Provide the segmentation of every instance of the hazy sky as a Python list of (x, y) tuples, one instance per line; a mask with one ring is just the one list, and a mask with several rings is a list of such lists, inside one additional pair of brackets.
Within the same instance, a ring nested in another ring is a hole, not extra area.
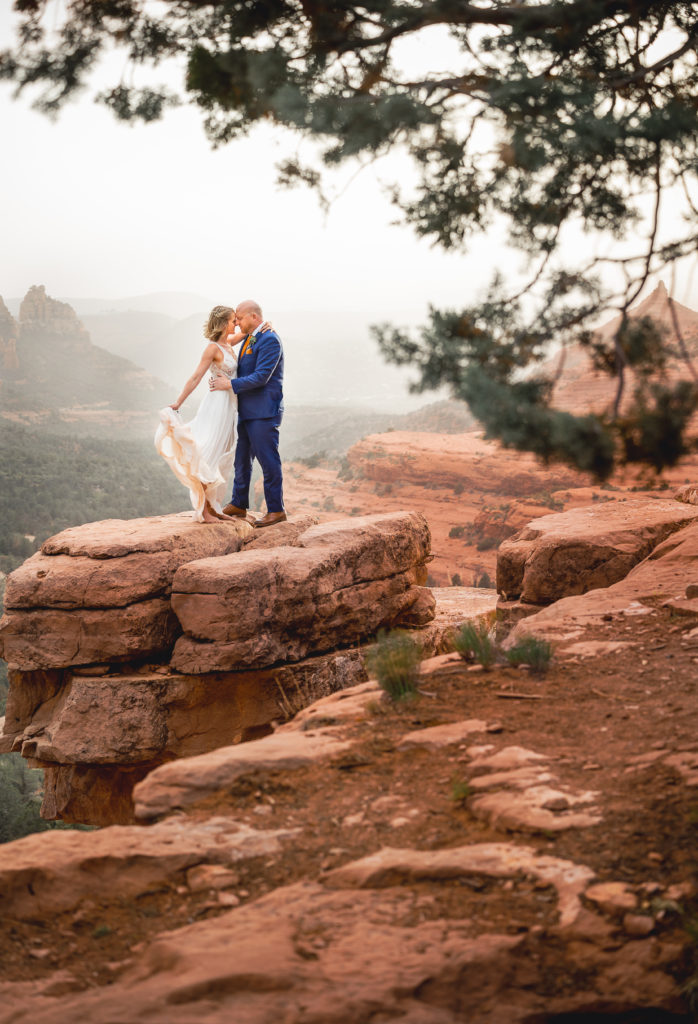
[[(384, 185), (409, 173), (409, 165), (398, 158), (363, 172), (324, 216), (314, 195), (304, 189), (284, 190), (275, 186), (275, 162), (293, 152), (296, 143), (290, 134), (267, 127), (258, 128), (251, 137), (213, 152), (204, 135), (199, 114), (194, 108), (177, 109), (152, 126), (124, 126), (87, 97), (68, 106), (54, 123), (31, 109), (29, 94), (13, 102), (9, 85), (0, 84), (4, 158), (3, 163), (3, 236), (0, 295), (21, 296), (31, 284), (43, 283), (52, 295), (115, 297), (158, 291), (192, 291), (222, 302), (257, 296), (270, 309), (358, 310), (419, 311), (429, 302), (457, 305), (469, 301), (487, 280), (498, 255), (497, 239), (483, 240), (470, 257), (437, 251), (404, 226), (390, 226), (398, 215), (385, 194)], [(12, 17), (7, 0), (0, 11), (0, 46), (10, 42)], [(348, 180), (353, 171), (347, 167), (337, 181)]]
[[(193, 291), (214, 302), (236, 302), (245, 297), (257, 297), (268, 310), (384, 311), (392, 319), (421, 313), (428, 303), (457, 306), (471, 302), (488, 281), (495, 266), (511, 274), (522, 261), (505, 253), (497, 231), (475, 242), (470, 255), (444, 253), (419, 240), (408, 227), (391, 225), (398, 215), (385, 194), (384, 184), (410, 176), (409, 163), (398, 156), (362, 173), (324, 216), (314, 195), (305, 190), (278, 190), (274, 163), (293, 152), (296, 144), (289, 134), (267, 127), (258, 128), (251, 137), (213, 152), (205, 137), (195, 108), (177, 109), (152, 126), (123, 126), (87, 96), (66, 108), (54, 123), (30, 108), (30, 95), (13, 102), (9, 85), (0, 83), (3, 136), (3, 197), (0, 295), (21, 296), (31, 284), (44, 283), (51, 295), (113, 298), (159, 291)], [(434, 36), (407, 58), (431, 63), (445, 50), (444, 37)], [(0, 0), (0, 47), (10, 42), (12, 17), (9, 0)], [(691, 302), (694, 289), (688, 274), (683, 274), (676, 297)], [(344, 169), (339, 180), (350, 178), (352, 169)]]

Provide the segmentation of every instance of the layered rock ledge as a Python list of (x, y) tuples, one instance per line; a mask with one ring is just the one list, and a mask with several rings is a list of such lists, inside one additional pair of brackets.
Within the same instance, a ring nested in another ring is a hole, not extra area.
[(631, 570), (672, 534), (698, 519), (698, 508), (681, 500), (632, 500), (581, 508), (537, 518), (499, 548), (497, 564), (497, 590), (510, 599), (520, 597), (524, 602), (546, 605), (565, 597), (609, 586), (626, 577)]
[[(310, 516), (293, 517), (280, 527), (257, 534), (246, 521), (200, 526), (187, 514), (89, 524), (59, 533), (9, 577), (0, 632), (0, 652), (10, 665), (10, 691), (0, 748), (16, 750), (45, 771), (44, 817), (99, 824), (133, 821), (132, 787), (158, 764), (258, 737), (315, 699), (365, 679), (363, 646), (379, 629), (393, 626), (430, 627), (423, 638), (428, 652), (448, 649), (448, 635), (465, 616), (448, 601), (437, 615), (434, 593), (424, 586), (431, 539), (426, 519), (416, 512), (397, 512), (320, 524)], [(468, 591), (462, 595), (475, 618), (494, 609), (494, 594)]]

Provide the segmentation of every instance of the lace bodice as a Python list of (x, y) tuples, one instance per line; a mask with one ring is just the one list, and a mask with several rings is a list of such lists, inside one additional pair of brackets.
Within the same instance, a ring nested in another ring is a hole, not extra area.
[(222, 364), (214, 363), (211, 367), (211, 373), (215, 376), (225, 376), (230, 380), (234, 375), (237, 363), (237, 355), (228, 351), (221, 345), (218, 342), (214, 342), (220, 350), (223, 356), (223, 360)]

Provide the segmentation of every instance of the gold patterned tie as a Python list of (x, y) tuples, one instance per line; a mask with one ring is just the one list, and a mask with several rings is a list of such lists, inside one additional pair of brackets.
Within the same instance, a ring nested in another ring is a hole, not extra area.
[(240, 359), (250, 350), (254, 335), (248, 334), (245, 339), (243, 343), (239, 358)]

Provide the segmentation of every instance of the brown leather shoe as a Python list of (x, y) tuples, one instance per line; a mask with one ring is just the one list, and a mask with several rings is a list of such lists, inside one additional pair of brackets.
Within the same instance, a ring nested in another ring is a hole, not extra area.
[(236, 506), (229, 502), (222, 510), (223, 514), (229, 516), (244, 518), (247, 516), (247, 510)]
[(255, 528), (261, 528), (268, 527), (287, 520), (287, 514), (283, 511), (280, 512), (268, 513), (260, 519), (255, 522)]

